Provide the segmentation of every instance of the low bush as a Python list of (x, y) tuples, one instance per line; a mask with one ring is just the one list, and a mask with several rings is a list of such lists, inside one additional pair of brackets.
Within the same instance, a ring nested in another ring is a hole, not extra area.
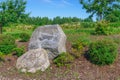
[(7, 54), (11, 53), (12, 49), (16, 47), (15, 40), (12, 36), (8, 35), (0, 35), (0, 52), (5, 53), (3, 54)]
[(26, 33), (21, 33), (20, 36), (21, 41), (20, 39), (21, 42), (25, 42), (29, 41), (30, 37), (30, 35)]
[(116, 43), (115, 43), (111, 40), (99, 40), (95, 42), (92, 42), (89, 47), (88, 54), (87, 52), (88, 58), (92, 63), (93, 63), (97, 65), (103, 66), (101, 65), (107, 65), (112, 64), (115, 60), (117, 56), (118, 52), (117, 54), (117, 50), (118, 48)]
[(24, 47), (20, 47), (22, 48), (14, 48), (12, 51), (14, 52), (14, 56), (15, 54), (18, 58), (19, 57), (25, 53)]
[(78, 41), (78, 42), (72, 44), (72, 53), (71, 54), (77, 58), (79, 58), (84, 52), (84, 44), (82, 42)]
[(116, 27), (116, 28), (120, 27), (120, 22), (114, 22), (112, 23), (113, 22), (109, 23), (109, 26), (112, 27)]
[(58, 66), (60, 67), (61, 66), (65, 66), (71, 63), (72, 61), (73, 63), (74, 57), (68, 53), (62, 52), (64, 53), (62, 53), (57, 57), (55, 58), (53, 62)]
[(109, 35), (110, 33), (109, 28), (111, 27), (109, 27), (107, 22), (105, 21), (101, 21), (97, 23), (96, 26), (94, 34), (103, 35)]
[(1, 44), (6, 45), (4, 44), (9, 45), (15, 44), (15, 39), (10, 35), (5, 35), (1, 34), (0, 37), (0, 45), (3, 45)]
[(0, 54), (0, 61), (4, 61), (4, 55), (1, 51)]
[(19, 39), (19, 37), (21, 33), (19, 32), (10, 32), (6, 33), (6, 35), (10, 35), (14, 37), (15, 39)]
[(81, 27), (86, 28), (94, 28), (96, 23), (92, 22), (81, 22)]

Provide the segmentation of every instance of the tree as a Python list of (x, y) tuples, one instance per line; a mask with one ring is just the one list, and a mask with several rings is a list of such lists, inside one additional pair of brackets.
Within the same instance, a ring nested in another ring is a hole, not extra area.
[(80, 19), (76, 17), (73, 17), (72, 20), (72, 22), (80, 22)]
[(21, 22), (24, 18), (28, 16), (30, 14), (25, 14), (26, 2), (27, 4), (26, 0), (6, 0), (2, 2), (0, 2), (0, 25), (2, 25), (1, 28), (2, 30), (2, 26), (6, 25), (4, 24), (12, 23), (13, 21), (13, 23), (17, 22)]
[(116, 22), (120, 21), (120, 10), (113, 10), (113, 11), (107, 14), (106, 13), (105, 19), (111, 22)]
[(93, 22), (93, 19), (90, 17), (86, 17), (88, 18), (83, 19), (83, 22)]
[(53, 20), (53, 24), (61, 24), (61, 17), (59, 16), (55, 17)]
[(120, 4), (119, 6), (120, 2), (120, 0), (80, 0), (80, 4), (82, 4), (84, 9), (86, 9), (86, 12), (91, 13), (90, 17), (93, 17), (94, 14), (96, 14), (98, 18), (98, 20), (100, 20), (105, 19), (103, 18), (107, 15), (104, 15), (108, 12), (112, 11), (116, 8), (120, 8)]

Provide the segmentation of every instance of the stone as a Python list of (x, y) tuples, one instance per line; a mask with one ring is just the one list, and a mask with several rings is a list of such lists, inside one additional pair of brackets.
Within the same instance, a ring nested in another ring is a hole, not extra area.
[(17, 59), (16, 68), (21, 70), (21, 72), (29, 72), (34, 73), (39, 70), (44, 71), (48, 68), (50, 64), (48, 56), (47, 51), (41, 48), (37, 49), (30, 50), (21, 56)]
[(65, 47), (66, 41), (66, 36), (63, 31), (61, 27), (58, 25), (45, 25), (47, 26), (42, 26), (37, 28), (33, 33), (29, 43), (28, 50), (40, 48), (44, 48), (48, 53), (48, 56), (50, 60), (53, 59), (59, 55), (60, 53), (65, 52), (66, 52), (66, 45)]

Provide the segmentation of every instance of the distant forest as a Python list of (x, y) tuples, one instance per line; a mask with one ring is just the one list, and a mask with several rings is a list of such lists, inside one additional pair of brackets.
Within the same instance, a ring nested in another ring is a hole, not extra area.
[(51, 19), (47, 17), (30, 17), (30, 13), (26, 13), (25, 10), (27, 2), (26, 0), (4, 0), (6, 1), (1, 1), (0, 4), (0, 25), (3, 26), (13, 23), (20, 23), (33, 25), (37, 25), (41, 26), (39, 25), (54, 24), (61, 24), (75, 22), (93, 22), (92, 18), (94, 14), (95, 15), (97, 16), (97, 20), (95, 21), (105, 20), (111, 22), (116, 22), (120, 21), (120, 7), (119, 3), (120, 1), (118, 0), (114, 1), (116, 0), (109, 1), (105, 0), (100, 1), (102, 0), (88, 0), (87, 2), (83, 0), (80, 0), (80, 4), (83, 5), (83, 8), (86, 9), (86, 12), (92, 14), (87, 18), (85, 19), (81, 19), (76, 17), (60, 17), (58, 16), (52, 19)]

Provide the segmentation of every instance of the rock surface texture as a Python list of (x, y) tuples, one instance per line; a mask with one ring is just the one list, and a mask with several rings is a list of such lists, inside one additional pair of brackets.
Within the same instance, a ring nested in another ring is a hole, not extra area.
[(38, 49), (30, 50), (24, 54), (20, 57), (18, 59), (16, 64), (16, 68), (21, 70), (23, 72), (29, 72), (34, 73), (38, 70), (44, 71), (48, 68), (50, 64), (47, 52), (43, 49), (41, 48)]
[(66, 52), (66, 46), (65, 48), (66, 40), (66, 36), (63, 31), (61, 27), (58, 25), (47, 25), (45, 26), (39, 27), (34, 31), (30, 40), (29, 46), (28, 49), (29, 50), (41, 48), (44, 48), (48, 53), (48, 55), (49, 59), (53, 59), (58, 56), (61, 52)]

